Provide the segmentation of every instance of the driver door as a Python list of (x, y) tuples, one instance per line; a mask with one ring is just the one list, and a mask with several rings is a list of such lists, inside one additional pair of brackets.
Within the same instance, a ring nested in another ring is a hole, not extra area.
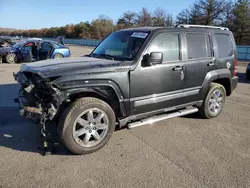
[(32, 60), (32, 48), (34, 44), (33, 42), (29, 42), (25, 44), (20, 48), (19, 53), (20, 58), (21, 56), (22, 61), (27, 62), (31, 62)]
[(146, 67), (142, 66), (142, 61), (139, 63), (134, 71), (131, 71), (130, 84), (131, 82), (130, 95), (130, 114), (133, 115), (154, 111), (170, 107), (173, 107), (182, 104), (182, 98), (184, 86), (184, 80), (182, 66), (183, 68), (182, 56), (181, 52), (180, 33), (162, 33), (155, 37), (150, 45), (145, 54), (149, 54), (152, 52), (163, 52), (163, 60), (162, 64), (158, 64)]

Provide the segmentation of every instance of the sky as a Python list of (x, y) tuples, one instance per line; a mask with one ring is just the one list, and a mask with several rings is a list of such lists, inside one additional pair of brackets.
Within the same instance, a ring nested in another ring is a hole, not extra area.
[(169, 13), (173, 14), (174, 17), (182, 10), (188, 7), (193, 4), (194, 0), (172, 0), (174, 1), (166, 0), (124, 0), (126, 1), (118, 0), (89, 0), (91, 1), (83, 0), (0, 0), (0, 27), (8, 28), (25, 29), (36, 29), (54, 27), (59, 26), (63, 26), (67, 24), (76, 24), (82, 21), (84, 22), (87, 21), (91, 22), (94, 19), (98, 18), (99, 15), (105, 15), (111, 18), (115, 21), (125, 12), (129, 10), (137, 12), (143, 7), (147, 8), (151, 12), (157, 7), (164, 8)]

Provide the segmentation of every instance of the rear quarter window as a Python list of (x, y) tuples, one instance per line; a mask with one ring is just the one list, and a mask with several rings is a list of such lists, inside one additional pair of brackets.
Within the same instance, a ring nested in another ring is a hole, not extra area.
[(230, 57), (233, 55), (233, 41), (231, 37), (227, 34), (215, 33), (215, 37), (217, 44), (218, 54), (219, 58), (223, 58)]

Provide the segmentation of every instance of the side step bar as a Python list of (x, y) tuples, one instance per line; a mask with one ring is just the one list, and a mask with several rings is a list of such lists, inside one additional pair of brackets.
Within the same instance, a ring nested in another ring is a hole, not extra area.
[(136, 127), (141, 126), (148, 124), (150, 124), (160, 121), (176, 117), (178, 117), (194, 113), (198, 112), (198, 108), (192, 107), (188, 107), (188, 108), (180, 110), (177, 111), (172, 113), (159, 115), (155, 116), (140, 120), (140, 121), (133, 122), (128, 124), (128, 128), (131, 129)]

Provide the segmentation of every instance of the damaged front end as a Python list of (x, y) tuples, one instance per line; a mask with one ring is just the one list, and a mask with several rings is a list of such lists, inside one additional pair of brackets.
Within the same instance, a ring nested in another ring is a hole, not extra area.
[(43, 122), (45, 117), (49, 120), (53, 120), (58, 111), (59, 107), (63, 101), (60, 90), (54, 86), (50, 80), (44, 80), (36, 73), (21, 71), (13, 74), (14, 78), (21, 86), (18, 95), (19, 96), (13, 100), (19, 104), (20, 110), (20, 115), (26, 118), (31, 119), (37, 122)]

